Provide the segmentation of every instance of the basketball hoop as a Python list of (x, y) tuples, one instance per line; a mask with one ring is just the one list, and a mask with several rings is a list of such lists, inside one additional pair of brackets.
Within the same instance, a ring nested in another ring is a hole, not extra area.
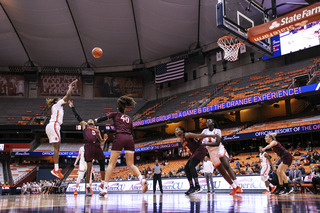
[(225, 36), (221, 38), (217, 41), (217, 42), (220, 48), (221, 47), (224, 51), (224, 59), (228, 61), (236, 61), (238, 58), (238, 52), (241, 45), (246, 45), (237, 39), (231, 36)]

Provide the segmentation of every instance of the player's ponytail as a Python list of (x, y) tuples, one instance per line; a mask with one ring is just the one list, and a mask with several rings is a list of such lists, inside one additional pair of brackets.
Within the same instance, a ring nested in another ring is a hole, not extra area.
[(132, 97), (126, 96), (121, 96), (117, 101), (118, 108), (119, 112), (124, 113), (124, 111), (126, 107), (135, 106), (136, 103)]
[(58, 99), (59, 98), (47, 98), (46, 101), (48, 107), (50, 108), (55, 104)]

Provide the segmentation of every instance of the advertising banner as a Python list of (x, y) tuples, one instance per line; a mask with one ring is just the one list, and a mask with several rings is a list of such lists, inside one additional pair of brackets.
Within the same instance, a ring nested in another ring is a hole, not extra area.
[(292, 96), (300, 94), (314, 91), (318, 91), (320, 87), (320, 83), (309, 85), (300, 87), (283, 90), (267, 93), (259, 95), (231, 101), (210, 106), (179, 112), (161, 116), (148, 119), (139, 121), (133, 123), (133, 126), (141, 126), (174, 119), (185, 117), (193, 115), (201, 114), (213, 111), (221, 110), (250, 104), (262, 102), (268, 100), (276, 99), (281, 98)]
[[(141, 191), (141, 185), (139, 181), (119, 181), (115, 182), (110, 182), (109, 185), (108, 193), (117, 192), (133, 192), (135, 193)], [(238, 183), (244, 191), (247, 190), (265, 190), (265, 183), (261, 181), (261, 177), (258, 175), (254, 176), (237, 176)], [(187, 178), (168, 178), (170, 179), (163, 178), (162, 183), (163, 191), (187, 191), (190, 187)], [(213, 180), (214, 190), (232, 190), (231, 186), (220, 176), (214, 176)], [(207, 191), (207, 186), (205, 178), (202, 177), (198, 179), (200, 185), (203, 190)], [(66, 192), (73, 193), (75, 189), (76, 183), (69, 183)], [(100, 190), (100, 186), (99, 188), (100, 183), (92, 183), (92, 190), (98, 193)], [(80, 183), (78, 190), (78, 192), (85, 192), (85, 183)], [(148, 190), (153, 191), (153, 180), (148, 180)], [(157, 183), (157, 191), (159, 189)]]
[(306, 125), (293, 127), (289, 127), (285, 128), (268, 130), (253, 132), (249, 133), (239, 134), (227, 136), (222, 136), (223, 140), (226, 141), (236, 140), (243, 139), (254, 138), (258, 137), (262, 137), (268, 134), (273, 133), (277, 133), (277, 135), (285, 134), (289, 134), (302, 132), (311, 131), (316, 131), (320, 129), (320, 124), (312, 124), (310, 125)]
[(320, 10), (320, 3), (318, 2), (303, 8), (294, 11), (284, 15), (278, 18), (260, 25), (249, 28), (247, 34), (248, 38), (251, 42), (255, 42), (263, 40), (280, 34), (289, 31), (294, 30), (295, 28), (303, 26), (314, 21), (319, 20)]
[[(140, 152), (156, 150), (163, 149), (171, 148), (180, 147), (182, 146), (180, 142), (175, 142), (177, 143), (173, 143), (158, 145), (143, 147), (139, 147), (135, 148), (135, 152)], [(51, 156), (53, 155), (53, 151), (43, 151), (41, 152), (15, 152), (15, 155), (18, 156)], [(78, 151), (74, 152), (66, 152), (60, 151), (59, 154), (61, 156), (65, 156), (69, 157), (76, 156), (78, 155)], [(110, 156), (111, 152), (104, 152), (105, 157), (106, 156)], [(123, 151), (122, 149), (121, 154), (125, 154), (124, 149)]]

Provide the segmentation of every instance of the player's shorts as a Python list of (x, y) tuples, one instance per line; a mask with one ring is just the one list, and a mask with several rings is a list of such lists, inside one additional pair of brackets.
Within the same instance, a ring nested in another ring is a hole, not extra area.
[(201, 147), (197, 148), (195, 152), (193, 153), (192, 154), (189, 159), (189, 160), (193, 158), (197, 158), (199, 161), (203, 161), (205, 156), (207, 155), (207, 151), (203, 146), (199, 146)]
[(218, 147), (209, 147), (208, 145), (207, 149), (209, 153), (211, 162), (212, 162), (215, 168), (219, 166), (221, 163), (220, 159), (219, 152), (220, 151), (222, 155), (222, 151), (218, 149), (220, 148)]
[(87, 170), (87, 163), (86, 162), (84, 163), (79, 163), (79, 167), (78, 171), (81, 172), (81, 171), (84, 172)]
[(282, 156), (281, 157), (281, 161), (284, 162), (282, 163), (287, 165), (290, 166), (293, 160), (293, 159), (292, 155), (288, 152), (288, 153)]
[(105, 159), (105, 156), (100, 146), (100, 143), (86, 143), (84, 146), (84, 151), (85, 149), (84, 155), (86, 163), (87, 162), (91, 162), (95, 159), (96, 160), (101, 160)]
[(226, 150), (223, 145), (222, 145), (218, 147), (218, 154), (219, 158), (221, 158), (225, 156), (229, 158), (229, 156)]
[(266, 181), (267, 181), (269, 177), (270, 167), (269, 165), (265, 166), (262, 166), (260, 173), (261, 179), (261, 180), (265, 182)]
[(111, 150), (114, 151), (122, 151), (123, 148), (126, 151), (135, 151), (134, 144), (134, 140), (132, 135), (130, 134), (126, 134), (118, 133), (116, 134), (115, 135), (115, 139), (114, 137), (112, 148)]
[(49, 140), (49, 143), (56, 143), (61, 142), (60, 130), (60, 126), (58, 122), (52, 122), (48, 123), (45, 130)]

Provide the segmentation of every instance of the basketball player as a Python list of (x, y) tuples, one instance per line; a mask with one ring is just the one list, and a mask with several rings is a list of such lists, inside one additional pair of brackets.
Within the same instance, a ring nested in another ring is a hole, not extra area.
[[(76, 118), (79, 122), (82, 128), (83, 132), (83, 136), (85, 144), (84, 147), (84, 158), (87, 164), (86, 181), (87, 185), (86, 186), (86, 195), (88, 196), (92, 196), (93, 192), (91, 188), (91, 184), (90, 179), (92, 168), (92, 163), (94, 159), (98, 160), (100, 166), (100, 170), (101, 178), (105, 176), (105, 157), (103, 152), (101, 148), (101, 144), (102, 146), (108, 138), (106, 134), (104, 134), (104, 138), (102, 138), (100, 132), (94, 125), (94, 120), (90, 119), (86, 122), (82, 119), (76, 110), (74, 106), (72, 101), (69, 101), (69, 106), (72, 110)], [(101, 184), (105, 184), (103, 180)]]
[(286, 172), (287, 168), (291, 165), (293, 158), (290, 152), (285, 149), (277, 140), (276, 142), (276, 133), (272, 133), (265, 136), (265, 141), (270, 145), (268, 145), (264, 148), (262, 148), (261, 152), (266, 152), (264, 151), (271, 148), (279, 157), (280, 157), (282, 162), (280, 164), (276, 172), (278, 176), (279, 184), (279, 185), (274, 192), (274, 194), (288, 194), (293, 192), (293, 190), (288, 183), (288, 180), (285, 172)]
[(263, 147), (261, 145), (259, 148), (259, 153), (261, 165), (261, 169), (260, 172), (261, 180), (266, 183), (265, 184), (267, 189), (262, 193), (264, 194), (268, 194), (270, 193), (269, 186), (271, 187), (271, 193), (274, 192), (275, 188), (276, 188), (273, 184), (268, 181), (269, 177), (269, 174), (270, 170), (273, 170), (273, 166), (269, 155), (265, 152), (262, 152)]
[(50, 109), (51, 107), (51, 118), (49, 122), (46, 127), (46, 133), (49, 139), (49, 143), (53, 144), (54, 150), (53, 158), (54, 162), (54, 169), (50, 173), (60, 179), (64, 177), (61, 172), (61, 169), (59, 169), (59, 153), (61, 140), (60, 133), (60, 126), (63, 122), (63, 118), (64, 112), (63, 108), (67, 103), (70, 99), (72, 91), (72, 90), (75, 86), (75, 85), (78, 80), (74, 80), (69, 86), (66, 94), (62, 99), (60, 98), (46, 99), (47, 104)]
[(134, 141), (132, 133), (133, 129), (132, 123), (132, 119), (127, 115), (125, 113), (127, 107), (134, 106), (136, 103), (133, 98), (126, 96), (121, 96), (117, 101), (117, 108), (118, 112), (110, 113), (106, 116), (95, 119), (98, 123), (106, 120), (110, 118), (113, 120), (115, 128), (115, 135), (111, 151), (110, 160), (107, 169), (105, 177), (105, 183), (103, 189), (100, 193), (100, 196), (103, 196), (107, 194), (108, 186), (109, 181), (113, 170), (116, 164), (118, 158), (123, 148), (125, 151), (125, 155), (127, 166), (137, 175), (140, 182), (142, 186), (142, 193), (144, 193), (148, 190), (147, 185), (147, 181), (144, 179), (139, 170), (134, 164)]
[(201, 134), (210, 135), (215, 135), (219, 136), (216, 139), (212, 138), (203, 138), (202, 143), (207, 146), (206, 147), (209, 153), (210, 157), (211, 160), (214, 166), (224, 178), (231, 186), (233, 190), (231, 191), (230, 195), (234, 195), (236, 193), (242, 193), (242, 188), (238, 185), (236, 175), (234, 171), (232, 169), (229, 163), (229, 157), (227, 152), (225, 148), (221, 142), (221, 130), (217, 128), (214, 127), (218, 127), (217, 126), (216, 122), (212, 119), (208, 119), (206, 123), (206, 124), (208, 128), (203, 130)]
[[(81, 146), (79, 150), (79, 152), (76, 160), (74, 164), (74, 166), (75, 168), (79, 160), (78, 178), (77, 176), (76, 187), (76, 188), (74, 192), (74, 195), (77, 195), (78, 193), (78, 189), (80, 182), (83, 178), (84, 174), (87, 170), (87, 164), (84, 157), (85, 149), (84, 151), (84, 146)], [(92, 175), (90, 175), (90, 186), (92, 183)]]
[[(186, 130), (182, 127), (177, 127), (175, 130), (175, 134), (179, 139), (180, 137), (183, 147), (187, 146), (192, 154), (187, 162), (185, 166), (185, 172), (190, 185), (190, 186), (189, 190), (184, 194), (189, 195), (197, 193), (198, 193), (202, 191), (199, 184), (198, 179), (198, 175), (196, 170), (196, 166), (202, 161), (203, 161), (207, 153), (207, 150), (200, 144), (202, 143), (196, 140), (197, 139), (202, 139), (208, 137), (217, 137), (216, 135), (212, 135), (196, 134), (184, 131)], [(194, 179), (194, 184), (193, 182)]]

